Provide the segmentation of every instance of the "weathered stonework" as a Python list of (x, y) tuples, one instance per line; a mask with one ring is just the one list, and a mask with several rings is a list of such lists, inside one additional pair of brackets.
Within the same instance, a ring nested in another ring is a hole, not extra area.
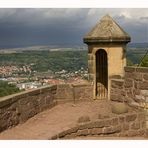
[(73, 102), (80, 101), (87, 101), (92, 99), (92, 85), (90, 84), (85, 84), (75, 85), (69, 84), (65, 84), (63, 85), (58, 85), (48, 86), (33, 90), (27, 91), (12, 95), (1, 98), (0, 99), (0, 132), (18, 124), (26, 121), (38, 113), (50, 108), (56, 105), (57, 103), (69, 101)]
[(55, 99), (59, 102), (71, 101), (75, 102), (80, 101), (88, 101), (92, 100), (93, 96), (93, 85), (91, 83), (88, 83), (84, 84), (66, 84), (58, 85), (57, 87), (57, 91), (55, 97)]
[[(142, 123), (145, 123), (145, 119), (142, 117), (145, 117), (144, 112), (138, 112), (140, 113), (133, 112), (135, 113), (127, 113), (123, 115), (118, 115), (120, 116), (113, 117), (106, 119), (99, 119), (95, 121), (91, 121), (88, 123), (79, 124), (74, 127), (68, 129), (60, 133), (48, 138), (53, 140), (56, 139), (70, 139), (75, 138), (81, 136), (121, 136), (131, 137), (138, 136), (146, 136), (146, 125)], [(124, 120), (127, 119), (129, 120)]]
[(2, 131), (6, 129), (16, 125), (24, 122), (38, 113), (48, 108), (49, 108), (53, 107), (56, 103), (54, 100), (55, 91), (56, 89), (56, 85), (54, 86), (42, 87), (42, 88), (31, 91), (27, 91), (13, 95), (7, 96), (0, 99), (0, 131)]
[[(111, 100), (114, 101), (121, 102), (125, 102), (129, 105), (133, 107), (138, 109), (145, 110), (146, 116), (148, 116), (147, 114), (148, 106), (148, 72), (148, 68), (134, 67), (125, 67), (125, 74), (124, 79), (117, 79), (119, 80), (113, 79), (111, 82)], [(146, 117), (147, 123), (147, 129), (148, 127), (148, 120)]]

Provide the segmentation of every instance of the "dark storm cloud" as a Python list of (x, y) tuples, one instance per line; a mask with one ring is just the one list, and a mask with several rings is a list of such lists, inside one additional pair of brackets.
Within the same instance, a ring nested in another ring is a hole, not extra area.
[(79, 44), (83, 43), (82, 40), (84, 34), (88, 32), (96, 23), (102, 16), (108, 13), (131, 35), (133, 42), (143, 42), (147, 41), (147, 33), (148, 13), (147, 9), (55, 9), (57, 8), (51, 9), (15, 9), (0, 9), (0, 45), (1, 47), (6, 45), (11, 46), (20, 45), (32, 45), (55, 44)]

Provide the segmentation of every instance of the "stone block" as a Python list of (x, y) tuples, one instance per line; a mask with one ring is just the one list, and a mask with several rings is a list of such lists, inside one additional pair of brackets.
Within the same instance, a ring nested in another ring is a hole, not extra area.
[(102, 134), (102, 128), (92, 128), (94, 129), (90, 129), (90, 134), (93, 135), (97, 135)]
[(148, 103), (148, 97), (146, 97), (146, 103)]
[(120, 134), (119, 132), (119, 137), (128, 137), (128, 132), (121, 132)]
[(135, 108), (139, 109), (140, 105), (139, 103), (132, 101), (133, 102), (128, 102), (128, 105)]
[(124, 123), (122, 127), (123, 131), (125, 131), (129, 130), (129, 124), (128, 123)]
[(93, 55), (92, 54), (88, 54), (88, 60), (93, 60)]
[(118, 123), (118, 118), (112, 118), (111, 121), (111, 125), (115, 126), (118, 125), (119, 121)]
[(139, 89), (146, 90), (148, 90), (148, 82), (144, 81), (145, 82), (139, 82)]
[(146, 97), (148, 97), (148, 90), (141, 90), (141, 95), (142, 95)]
[(59, 139), (60, 138), (64, 137), (69, 134), (71, 134), (66, 132), (68, 131), (64, 131), (58, 134)]
[(135, 72), (135, 67), (124, 67), (125, 72)]
[(125, 117), (123, 116), (119, 116), (118, 121), (119, 119), (119, 123), (121, 123), (121, 124), (125, 122)]
[(126, 88), (126, 96), (130, 98), (131, 98), (135, 97), (133, 95), (133, 89), (131, 88)]
[(69, 135), (65, 135), (70, 137), (67, 137), (71, 139), (77, 137), (77, 133), (73, 133)]
[(109, 118), (111, 116), (107, 115), (99, 114), (98, 117), (98, 119), (102, 119)]
[(136, 72), (147, 73), (148, 73), (148, 68), (146, 67), (137, 67), (136, 70)]
[(126, 122), (128, 122), (135, 121), (137, 117), (137, 114), (128, 114), (130, 115), (126, 115)]
[(147, 81), (148, 79), (148, 74), (144, 74), (143, 77), (143, 79)]
[(125, 90), (121, 90), (121, 94), (124, 98), (126, 95), (126, 94)]
[(71, 133), (73, 134), (69, 134), (62, 138), (63, 139), (72, 139), (76, 137), (77, 137), (77, 133)]
[(140, 90), (138, 89), (134, 89), (133, 91), (134, 95), (140, 95)]
[(70, 85), (66, 84), (62, 84), (57, 86), (57, 91), (56, 96), (55, 94), (56, 99), (72, 99), (73, 101), (74, 96), (73, 87)]
[(108, 120), (104, 120), (104, 127), (108, 127), (111, 126), (112, 123), (112, 119), (106, 119)]
[(80, 123), (89, 122), (90, 121), (90, 117), (88, 116), (83, 116), (79, 117), (79, 118), (77, 122)]
[(129, 132), (128, 130), (128, 135), (129, 137), (133, 137), (139, 135), (139, 132), (136, 130), (130, 130)]
[(134, 80), (138, 81), (142, 81), (142, 74), (140, 73), (134, 73), (133, 78), (134, 76)]
[(135, 122), (131, 124), (131, 129), (136, 130), (140, 129), (140, 123), (139, 122)]
[(29, 102), (30, 98), (29, 95), (28, 97), (20, 99), (19, 102), (20, 105), (25, 105)]
[(48, 96), (45, 98), (45, 102), (48, 106), (48, 104), (52, 104), (53, 100), (53, 96)]
[(139, 89), (139, 82), (135, 81), (134, 82), (134, 89)]
[(123, 78), (119, 75), (112, 75), (108, 77), (111, 79), (119, 79)]
[(106, 127), (103, 129), (103, 133), (106, 134), (110, 134), (117, 133), (121, 131), (121, 126), (114, 126), (112, 127)]
[(7, 117), (6, 119), (4, 118), (0, 118), (0, 132), (1, 132), (8, 128), (7, 123)]
[(111, 87), (113, 88), (117, 88), (122, 89), (123, 87), (123, 85), (124, 81), (122, 80), (115, 79), (111, 80)]
[(88, 74), (88, 79), (89, 81), (93, 81), (94, 79), (94, 74)]
[(35, 96), (40, 94), (40, 89), (38, 88), (34, 90), (29, 90), (28, 92), (28, 96), (34, 96), (35, 94)]
[(55, 135), (50, 138), (48, 139), (51, 140), (55, 140), (59, 138), (57, 137), (59, 136)]
[(146, 125), (146, 121), (141, 121), (140, 124), (140, 126), (142, 129), (147, 128)]
[(90, 123), (81, 123), (83, 124), (79, 124), (78, 129), (79, 130), (85, 129), (88, 128), (93, 128), (92, 125), (94, 124)]
[(112, 104), (112, 113), (119, 114), (127, 113), (128, 111), (128, 110), (127, 106), (123, 103), (114, 103), (116, 104)]
[(29, 119), (29, 115), (30, 111), (27, 111), (20, 114), (20, 123), (24, 123), (25, 121)]
[(134, 100), (139, 103), (141, 102), (145, 102), (145, 98), (141, 95), (135, 95), (135, 96)]
[(134, 73), (132, 72), (126, 72), (125, 74), (125, 78), (133, 79)]
[[(63, 132), (66, 134), (70, 134), (75, 133), (81, 128), (78, 127), (74, 127), (69, 129)], [(83, 127), (83, 129), (84, 129), (84, 128)]]
[(78, 130), (77, 135), (78, 136), (85, 136), (89, 134), (88, 129), (84, 129), (82, 130)]
[(129, 79), (125, 79), (124, 86), (125, 88), (129, 88), (133, 87), (133, 80)]
[(110, 97), (111, 101), (122, 102), (124, 101), (124, 97), (122, 95), (118, 94), (111, 94)]
[(90, 122), (92, 123), (85, 125), (88, 126), (86, 127), (90, 129), (93, 128), (101, 128), (105, 126), (105, 121), (108, 121), (106, 120), (100, 120), (102, 121), (98, 121)]
[(92, 64), (93, 63), (89, 63), (88, 66), (88, 73), (93, 73), (94, 71)]
[(146, 135), (146, 129), (140, 129), (139, 131), (138, 129), (138, 134), (139, 136), (143, 136)]
[(143, 112), (141, 113), (139, 113), (138, 116), (138, 121), (145, 121), (145, 113)]
[(51, 86), (47, 86), (40, 88), (40, 93), (42, 94), (47, 92), (48, 93), (49, 93), (56, 90), (57, 89), (57, 85), (49, 85)]

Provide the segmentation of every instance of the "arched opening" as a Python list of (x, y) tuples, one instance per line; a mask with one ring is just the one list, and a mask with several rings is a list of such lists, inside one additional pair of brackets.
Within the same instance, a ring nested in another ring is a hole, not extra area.
[(99, 49), (96, 53), (96, 92), (95, 92), (97, 100), (98, 99), (107, 99), (108, 89), (108, 65), (107, 54), (105, 50), (103, 49)]

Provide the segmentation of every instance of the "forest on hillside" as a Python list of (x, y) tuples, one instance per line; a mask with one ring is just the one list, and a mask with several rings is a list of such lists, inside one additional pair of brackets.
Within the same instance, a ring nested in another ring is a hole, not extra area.
[[(88, 59), (87, 54), (87, 50), (78, 51), (74, 50), (75, 51), (71, 50), (72, 51), (51, 51), (53, 52), (47, 51), (26, 51), (8, 54), (0, 54), (0, 66), (12, 65), (19, 66), (27, 65), (31, 65), (32, 70), (35, 71), (40, 72), (44, 72), (49, 70), (54, 72), (64, 70), (62, 69), (73, 72), (78, 70), (82, 68), (82, 66), (84, 70), (87, 70), (87, 63)], [(140, 63), (140, 61), (144, 55), (145, 55), (146, 51), (145, 49), (128, 49), (127, 52), (127, 64), (131, 66), (132, 65), (136, 65)], [(148, 67), (148, 54), (143, 60), (141, 64), (141, 66)]]

